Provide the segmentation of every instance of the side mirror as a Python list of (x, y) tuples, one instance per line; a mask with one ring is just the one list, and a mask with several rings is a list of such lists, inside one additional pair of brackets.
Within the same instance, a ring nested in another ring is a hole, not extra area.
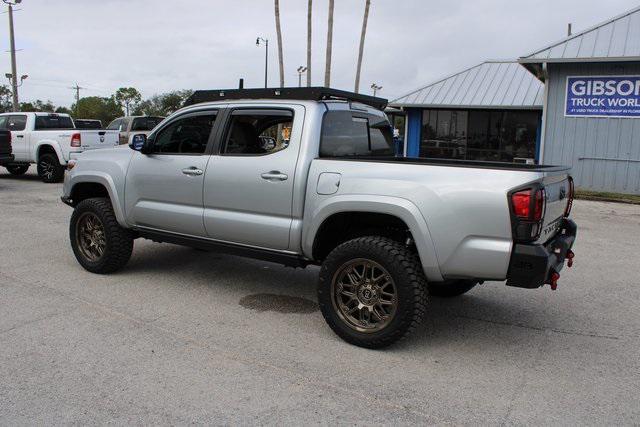
[(129, 147), (133, 150), (142, 152), (147, 142), (147, 138), (145, 134), (136, 134), (134, 135), (133, 135), (129, 144)]

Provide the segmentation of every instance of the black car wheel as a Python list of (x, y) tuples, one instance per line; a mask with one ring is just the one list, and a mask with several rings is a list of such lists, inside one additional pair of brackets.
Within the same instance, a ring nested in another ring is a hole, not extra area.
[(124, 267), (130, 258), (133, 248), (133, 237), (130, 231), (121, 227), (118, 223), (109, 200), (105, 198), (94, 198), (84, 200), (76, 206), (72, 215), (70, 225), (70, 242), (75, 256), (79, 263), (87, 270), (94, 273), (105, 274), (114, 272)]
[(12, 175), (18, 176), (23, 175), (28, 171), (29, 167), (29, 165), (8, 165), (6, 166), (5, 166), (8, 172)]
[(44, 183), (56, 183), (62, 181), (64, 174), (64, 167), (59, 162), (55, 153), (45, 153), (38, 158), (37, 168), (38, 175)]
[(325, 319), (334, 332), (349, 343), (366, 348), (380, 348), (388, 346), (410, 334), (424, 317), (426, 302), (426, 282), (419, 259), (415, 253), (400, 243), (389, 238), (376, 236), (368, 236), (354, 239), (341, 244), (330, 253), (322, 265), (318, 289), (318, 299), (321, 310)]

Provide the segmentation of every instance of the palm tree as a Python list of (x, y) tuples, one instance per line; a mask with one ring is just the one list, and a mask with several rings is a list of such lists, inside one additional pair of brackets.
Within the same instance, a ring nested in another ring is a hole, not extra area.
[(357, 64), (357, 69), (355, 81), (355, 90), (356, 94), (359, 90), (360, 77), (362, 61), (366, 31), (367, 24), (370, 4), (370, 0), (366, 0), (361, 35), (359, 48), (359, 52)]
[(312, 30), (312, 0), (308, 0), (307, 26), (308, 31), (307, 32), (307, 87), (311, 86), (311, 52)]
[(327, 36), (326, 57), (325, 79), (324, 86), (326, 87), (330, 87), (331, 61), (332, 51), (332, 42), (333, 22), (334, 0), (329, 0), (328, 28)]
[(280, 79), (280, 87), (284, 87), (284, 66), (283, 59), (282, 38), (280, 18), (279, 0), (274, 0), (275, 16), (278, 50), (279, 67)]

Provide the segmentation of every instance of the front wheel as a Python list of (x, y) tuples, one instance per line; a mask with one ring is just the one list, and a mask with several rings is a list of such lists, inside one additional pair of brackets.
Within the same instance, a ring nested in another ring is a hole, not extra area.
[(70, 242), (75, 256), (79, 263), (87, 270), (94, 273), (103, 274), (111, 273), (123, 268), (131, 257), (133, 246), (133, 237), (130, 231), (121, 227), (117, 222), (113, 209), (109, 200), (105, 198), (91, 198), (80, 202), (75, 208), (71, 218), (70, 227)]
[(59, 162), (56, 154), (52, 153), (45, 153), (38, 158), (37, 168), (38, 175), (44, 183), (56, 183), (62, 181), (64, 174), (64, 167)]
[(335, 333), (349, 343), (366, 348), (380, 348), (388, 346), (410, 334), (423, 319), (426, 305), (426, 282), (419, 259), (415, 253), (400, 243), (388, 238), (376, 236), (368, 236), (354, 239), (341, 244), (330, 253), (322, 265), (318, 289), (318, 300), (324, 318)]
[(5, 166), (7, 170), (11, 175), (20, 176), (25, 174), (28, 170), (30, 165), (26, 164), (28, 165), (9, 165)]

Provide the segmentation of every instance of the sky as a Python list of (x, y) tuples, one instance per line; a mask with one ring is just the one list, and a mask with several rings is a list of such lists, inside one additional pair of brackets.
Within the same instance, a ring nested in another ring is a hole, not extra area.
[[(50, 100), (57, 105), (70, 106), (76, 93), (70, 87), (77, 83), (82, 87), (81, 96), (109, 96), (119, 87), (134, 86), (146, 97), (172, 90), (234, 88), (242, 76), (246, 87), (262, 87), (264, 83), (264, 47), (254, 45), (257, 35), (269, 39), (269, 86), (279, 85), (273, 0), (23, 0), (14, 14), (18, 73), (30, 76), (19, 89), (20, 101)], [(464, 0), (371, 0), (361, 77), (361, 93), (371, 93), (372, 82), (383, 87), (378, 96), (393, 99), (436, 80), (488, 59), (516, 59), (566, 36), (567, 23), (571, 22), (575, 33), (638, 6), (640, 0)], [(359, 42), (365, 0), (335, 0), (331, 87), (353, 91)], [(307, 0), (280, 0), (286, 86), (298, 86), (297, 67), (306, 64), (306, 24)], [(312, 85), (324, 85), (328, 0), (313, 0)], [(0, 15), (5, 73), (11, 72), (7, 13)]]

